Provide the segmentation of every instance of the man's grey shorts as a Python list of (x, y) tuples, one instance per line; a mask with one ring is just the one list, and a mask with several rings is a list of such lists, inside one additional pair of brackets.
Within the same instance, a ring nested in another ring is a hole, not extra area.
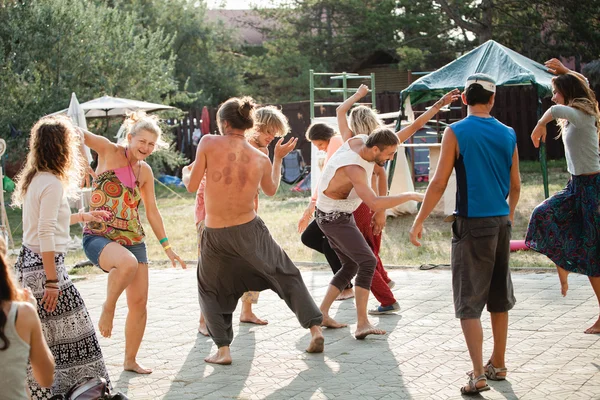
[(507, 216), (499, 217), (473, 218), (457, 217), (452, 226), (452, 253), (451, 257), (453, 293), (456, 317), (463, 319), (477, 319), (481, 317), (483, 309), (486, 304), (488, 312), (506, 312), (513, 308), (515, 300), (509, 266), (511, 223)]

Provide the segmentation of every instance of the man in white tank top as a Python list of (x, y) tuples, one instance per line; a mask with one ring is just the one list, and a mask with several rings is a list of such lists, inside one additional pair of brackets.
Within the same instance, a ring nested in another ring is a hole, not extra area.
[(328, 315), (331, 304), (355, 275), (357, 319), (357, 329), (354, 336), (358, 339), (362, 339), (371, 334), (385, 334), (386, 332), (371, 325), (367, 316), (367, 306), (371, 283), (376, 264), (376, 258), (356, 225), (352, 214), (363, 202), (375, 212), (391, 208), (410, 200), (422, 201), (423, 195), (413, 192), (405, 193), (395, 196), (377, 196), (370, 186), (371, 177), (375, 163), (382, 166), (389, 160), (393, 160), (400, 140), (392, 130), (380, 127), (369, 135), (358, 135), (347, 141), (329, 160), (323, 171), (318, 187), (316, 221), (340, 259), (342, 267), (333, 278), (320, 307), (323, 317), (322, 325), (331, 328), (340, 328), (348, 325), (336, 322)]

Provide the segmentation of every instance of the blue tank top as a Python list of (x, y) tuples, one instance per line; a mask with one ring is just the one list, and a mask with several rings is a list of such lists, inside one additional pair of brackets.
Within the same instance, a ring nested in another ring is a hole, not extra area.
[(509, 207), (507, 202), (510, 186), (510, 172), (512, 164), (512, 158), (516, 145), (516, 135), (513, 129), (503, 124), (494, 118), (484, 118), (471, 115), (460, 121), (450, 125), (457, 139), (459, 148), (459, 156), (455, 163), (457, 186), (455, 214), (464, 217), (474, 218), (481, 217), (504, 216), (509, 215)]

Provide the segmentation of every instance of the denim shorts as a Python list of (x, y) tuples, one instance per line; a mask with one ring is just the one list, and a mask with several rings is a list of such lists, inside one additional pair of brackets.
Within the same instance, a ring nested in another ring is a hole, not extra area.
[[(95, 265), (99, 266), (99, 259), (100, 255), (108, 243), (113, 243), (113, 241), (103, 236), (91, 235), (83, 235), (83, 249), (88, 259)], [(146, 246), (144, 242), (133, 245), (123, 245), (123, 247), (130, 251), (134, 255), (138, 262), (147, 264), (148, 260)]]

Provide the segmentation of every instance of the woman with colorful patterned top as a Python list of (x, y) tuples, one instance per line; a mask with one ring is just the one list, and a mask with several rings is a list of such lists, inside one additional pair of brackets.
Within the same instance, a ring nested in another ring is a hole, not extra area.
[(156, 204), (153, 173), (151, 167), (144, 161), (155, 149), (167, 146), (161, 139), (162, 132), (157, 122), (158, 118), (135, 112), (125, 122), (128, 130), (126, 143), (116, 144), (103, 137), (82, 130), (85, 144), (98, 153), (98, 164), (95, 175), (90, 204), (90, 210), (106, 210), (111, 216), (103, 221), (87, 223), (84, 229), (83, 245), (86, 256), (108, 274), (107, 297), (103, 307), (98, 326), (103, 337), (111, 337), (116, 302), (124, 290), (127, 294), (128, 313), (125, 328), (125, 347), (124, 370), (143, 374), (153, 372), (139, 365), (136, 358), (144, 333), (147, 319), (148, 277), (148, 262), (145, 241), (145, 234), (139, 217), (139, 203), (143, 201), (148, 222), (175, 268), (177, 260), (184, 269), (186, 264), (173, 250), (166, 235), (163, 221)]
[[(70, 240), (69, 226), (76, 223), (102, 220), (108, 214), (103, 211), (72, 214), (67, 199), (76, 197), (84, 169), (79, 155), (80, 139), (70, 120), (64, 117), (44, 117), (32, 127), (29, 144), (30, 148), (25, 165), (18, 175), (16, 189), (13, 195), (13, 205), (22, 207), (23, 223), (23, 234), (22, 247), (15, 266), (17, 280), (21, 286), (30, 290), (37, 301), (37, 311), (45, 340), (55, 361), (54, 379), (39, 380), (39, 369), (32, 360), (28, 368), (26, 382), (32, 399), (36, 400), (52, 398), (66, 394), (70, 387), (86, 376), (103, 377), (110, 383), (97, 336), (82, 297), (70, 279), (64, 263), (67, 245)], [(0, 392), (7, 390), (0, 384)]]

